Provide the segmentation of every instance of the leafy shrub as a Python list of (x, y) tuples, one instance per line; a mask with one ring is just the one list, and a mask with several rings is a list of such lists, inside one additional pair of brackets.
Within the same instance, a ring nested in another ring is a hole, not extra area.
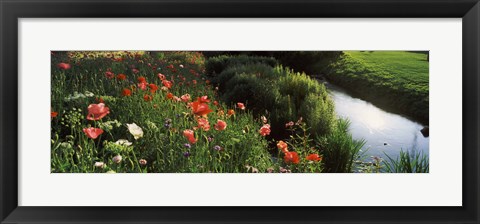
[(226, 92), (231, 90), (226, 88), (226, 84), (230, 81), (231, 78), (238, 74), (247, 74), (253, 76), (258, 79), (265, 79), (270, 80), (278, 78), (278, 74), (274, 71), (270, 65), (259, 63), (244, 65), (237, 65), (229, 67), (224, 70), (219, 74), (213, 77), (211, 80), (212, 85), (217, 86), (220, 92)]
[(278, 63), (277, 60), (271, 57), (264, 57), (254, 56), (240, 55), (236, 56), (220, 55), (222, 56), (213, 57), (206, 60), (205, 65), (206, 73), (215, 76), (213, 75), (219, 74), (228, 67), (243, 65), (258, 64), (265, 64), (269, 65), (273, 67)]
[[(324, 135), (330, 132), (333, 126), (335, 118), (334, 103), (330, 98), (324, 85), (311, 78), (303, 73), (296, 73), (292, 70), (278, 66), (273, 67), (269, 64), (254, 63), (248, 64), (244, 64), (245, 61), (255, 61), (259, 57), (253, 57), (249, 60), (245, 55), (239, 56), (224, 56), (226, 55), (207, 59), (207, 64), (211, 63), (212, 66), (219, 61), (229, 62), (221, 64), (223, 71), (212, 78), (212, 83), (219, 87), (219, 92), (222, 93), (222, 99), (228, 104), (233, 104), (237, 102), (247, 102), (248, 107), (258, 114), (265, 114), (266, 110), (270, 115), (270, 119), (273, 127), (272, 136), (278, 138), (285, 138), (289, 134), (282, 128), (286, 123), (303, 117), (310, 128), (309, 130), (311, 135)], [(228, 64), (231, 66), (224, 68), (224, 66)]]

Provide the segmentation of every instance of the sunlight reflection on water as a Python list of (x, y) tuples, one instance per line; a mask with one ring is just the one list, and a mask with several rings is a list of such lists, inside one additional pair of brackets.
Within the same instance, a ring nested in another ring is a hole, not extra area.
[(422, 151), (427, 154), (429, 153), (429, 138), (423, 136), (420, 131), (424, 126), (403, 116), (385, 111), (366, 101), (350, 96), (342, 89), (327, 83), (326, 84), (329, 90), (330, 94), (335, 102), (335, 109), (338, 116), (343, 118), (347, 118), (351, 121), (350, 131), (355, 139), (364, 139), (368, 142), (364, 146), (363, 150), (369, 149), (366, 154), (369, 156), (380, 156), (385, 158), (384, 152), (393, 158), (398, 156), (400, 150), (409, 150), (414, 149)]

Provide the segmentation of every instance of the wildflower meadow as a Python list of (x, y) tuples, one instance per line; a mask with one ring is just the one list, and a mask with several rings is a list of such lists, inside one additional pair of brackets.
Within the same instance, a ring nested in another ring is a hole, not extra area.
[[(51, 57), (51, 172), (56, 173), (295, 173), (394, 172), (428, 172), (428, 158), (418, 154), (414, 164), (399, 163), (402, 158), (389, 157), (385, 160), (376, 157), (370, 161), (363, 154), (364, 139), (354, 139), (348, 131), (349, 121), (336, 116), (334, 104), (324, 84), (303, 73), (299, 73), (285, 66), (278, 58), (266, 56), (232, 55), (217, 52), (129, 51), (53, 51)], [(401, 164), (414, 169), (400, 169)]]

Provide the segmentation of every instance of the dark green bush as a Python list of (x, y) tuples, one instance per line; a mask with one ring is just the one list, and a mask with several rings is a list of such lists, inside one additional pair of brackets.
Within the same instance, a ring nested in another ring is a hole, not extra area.
[(271, 66), (266, 64), (256, 63), (257, 64), (242, 65), (229, 67), (224, 70), (219, 74), (211, 78), (211, 82), (213, 85), (219, 87), (220, 92), (224, 93), (227, 92), (226, 85), (235, 75), (240, 74), (247, 74), (257, 77), (255, 78), (270, 80), (278, 78), (279, 74), (274, 71)]
[(247, 103), (247, 107), (258, 115), (267, 115), (272, 125), (272, 136), (275, 138), (284, 138), (289, 136), (284, 127), (287, 122), (291, 121), (295, 121), (302, 117), (307, 124), (311, 135), (324, 135), (329, 133), (334, 125), (335, 119), (334, 103), (330, 98), (324, 85), (304, 74), (294, 72), (281, 66), (272, 67), (273, 61), (267, 60), (269, 63), (261, 63), (267, 58), (254, 56), (256, 57), (242, 55), (238, 56), (229, 56), (223, 55), (207, 60), (212, 72), (223, 70), (211, 78), (212, 84), (218, 87), (223, 100), (228, 104), (232, 105), (238, 102), (242, 102)]
[(259, 64), (259, 63), (268, 65), (273, 67), (278, 63), (276, 59), (271, 57), (250, 56), (244, 55), (233, 56), (225, 55), (220, 55), (222, 56), (213, 57), (206, 60), (205, 65), (206, 73), (213, 76), (220, 73), (228, 67), (231, 67), (243, 65)]

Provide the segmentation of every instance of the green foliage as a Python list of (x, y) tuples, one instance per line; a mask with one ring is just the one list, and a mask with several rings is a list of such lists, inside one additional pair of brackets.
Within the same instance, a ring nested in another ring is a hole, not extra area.
[(384, 108), (408, 115), (416, 119), (425, 124), (429, 123), (429, 64), (426, 58), (426, 54), (410, 52), (380, 51), (367, 52), (347, 52), (337, 61), (333, 61), (324, 71), (328, 79), (332, 82), (347, 89), (351, 93), (381, 106)]
[(429, 173), (429, 159), (428, 155), (420, 151), (417, 152), (413, 150), (411, 151), (405, 151), (401, 150), (399, 156), (395, 159), (386, 154), (387, 160), (384, 161), (386, 171), (396, 173)]
[(324, 172), (333, 173), (346, 173), (353, 172), (354, 167), (354, 163), (361, 155), (361, 148), (367, 143), (363, 140), (357, 140), (353, 139), (351, 134), (348, 133), (348, 128), (350, 124), (348, 120), (338, 119), (335, 127), (331, 133), (324, 137), (317, 138), (317, 143), (324, 157), (323, 161), (324, 165)]
[(258, 53), (261, 55), (274, 57), (275, 58), (284, 65), (289, 67), (297, 71), (305, 72), (309, 74), (314, 74), (328, 62), (336, 59), (343, 53), (340, 51), (274, 51), (266, 53), (268, 52)]
[(243, 65), (258, 64), (266, 64), (271, 66), (275, 66), (278, 62), (274, 58), (270, 57), (249, 56), (245, 55), (232, 56), (224, 55), (220, 55), (222, 56), (213, 57), (206, 60), (205, 65), (206, 73), (210, 75), (214, 75), (219, 74), (228, 67), (231, 67)]
[[(273, 162), (268, 151), (268, 141), (257, 132), (263, 124), (250, 113), (237, 110), (235, 116), (226, 116), (220, 112), (230, 107), (221, 102), (216, 107), (212, 101), (217, 100), (215, 91), (190, 70), (200, 73), (203, 69), (201, 56), (193, 52), (161, 52), (163, 62), (151, 57), (155, 54), (133, 55), (123, 55), (124, 61), (114, 61), (98, 52), (88, 53), (76, 52), (73, 56), (52, 57), (52, 111), (58, 112), (57, 116), (52, 118), (52, 139), (51, 172), (155, 172), (171, 173), (182, 172), (194, 173), (201, 172), (215, 172), (228, 173), (247, 172), (247, 167), (253, 167), (259, 172), (265, 172), (271, 168), (278, 171), (278, 165)], [(207, 118), (211, 126), (210, 130), (196, 129), (198, 117), (194, 116), (185, 102), (167, 99), (167, 93), (177, 96), (189, 93), (194, 101), (199, 96), (208, 96), (211, 101), (207, 104), (216, 111), (209, 114)], [(149, 89), (141, 90), (137, 85), (137, 78), (144, 76), (148, 83), (155, 84), (161, 87), (162, 83), (158, 76), (158, 70), (153, 70), (151, 66), (157, 66), (168, 79), (174, 79), (174, 84), (171, 89), (159, 90), (152, 94)], [(86, 120), (88, 105), (98, 103), (101, 99), (111, 112), (99, 121)], [(101, 128), (104, 132), (96, 139), (89, 138), (82, 130), (89, 127)], [(143, 137), (135, 139), (125, 124), (137, 124), (143, 131)], [(182, 132), (187, 129), (192, 129), (198, 142), (185, 146), (189, 142)], [(105, 77), (107, 69), (116, 74), (126, 74), (127, 80)], [(222, 131), (215, 130), (214, 126), (218, 119), (227, 122), (227, 128)], [(72, 69), (62, 70), (55, 65), (69, 59)], [(122, 91), (125, 87), (132, 90), (131, 96), (122, 96)], [(144, 95), (151, 95), (151, 101), (145, 101)], [(130, 65), (134, 66), (139, 72), (133, 73)], [(171, 64), (175, 69), (168, 69)], [(127, 141), (128, 145), (120, 143)], [(198, 84), (193, 84), (194, 79)]]
[(270, 119), (273, 127), (272, 136), (279, 138), (286, 138), (286, 131), (281, 128), (288, 122), (303, 117), (310, 127), (310, 134), (315, 135), (325, 135), (332, 129), (335, 118), (334, 103), (330, 98), (324, 85), (311, 78), (303, 73), (296, 73), (292, 70), (277, 66), (273, 67), (268, 64), (253, 63), (251, 64), (244, 64), (245, 61), (255, 61), (259, 57), (253, 57), (249, 60), (246, 55), (236, 56), (230, 56), (222, 55), (207, 60), (207, 64), (213, 61), (229, 61), (230, 67), (222, 67), (224, 70), (217, 75), (213, 75), (212, 84), (217, 86), (222, 94), (222, 99), (228, 104), (234, 104), (237, 102), (246, 102), (249, 108), (257, 114), (264, 114), (266, 110), (270, 115)]

